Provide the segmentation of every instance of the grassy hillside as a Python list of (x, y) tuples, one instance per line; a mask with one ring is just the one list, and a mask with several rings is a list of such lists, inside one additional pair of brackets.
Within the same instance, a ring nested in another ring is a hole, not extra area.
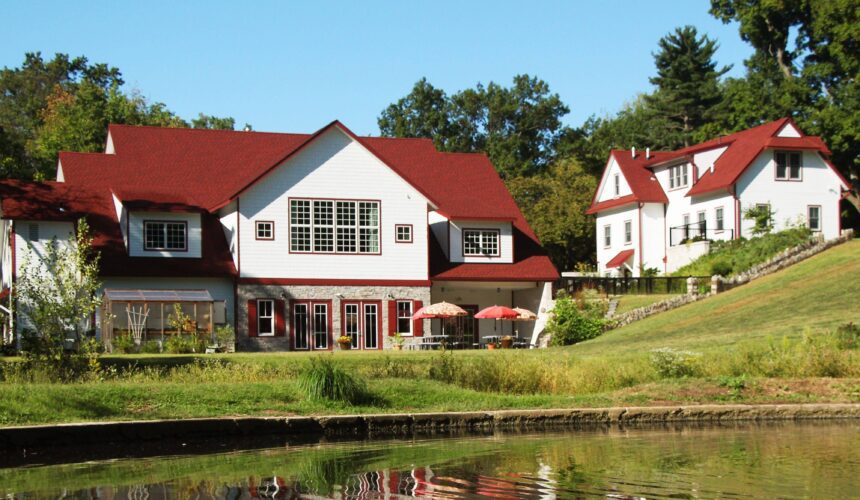
[(807, 329), (813, 332), (829, 329), (848, 322), (860, 323), (860, 240), (854, 240), (829, 250), (789, 268), (711, 298), (642, 320), (571, 348), (577, 354), (635, 353), (661, 347), (670, 347), (701, 350), (718, 349), (747, 340), (763, 340), (769, 337), (798, 337)]

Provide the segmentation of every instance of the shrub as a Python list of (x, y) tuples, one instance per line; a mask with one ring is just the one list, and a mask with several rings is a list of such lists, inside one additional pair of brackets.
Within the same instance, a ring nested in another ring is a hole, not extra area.
[(217, 327), (214, 332), (215, 340), (220, 347), (229, 347), (234, 345), (236, 337), (235, 332), (231, 324), (227, 324)]
[(309, 364), (299, 375), (298, 386), (308, 399), (315, 400), (326, 400), (352, 404), (356, 404), (366, 401), (369, 395), (366, 385), (363, 379), (340, 368), (328, 357), (321, 356), (315, 358), (311, 358)]
[(837, 347), (841, 349), (855, 349), (860, 347), (860, 326), (854, 324), (849, 322), (838, 327), (831, 335)]
[(666, 347), (652, 350), (650, 357), (651, 364), (660, 376), (666, 378), (678, 378), (697, 375), (698, 370), (699, 360), (702, 354), (688, 351), (677, 350)]
[(724, 259), (718, 259), (711, 263), (710, 270), (710, 275), (727, 276), (732, 273), (733, 268), (731, 263)]
[(124, 334), (120, 334), (115, 337), (112, 342), (113, 350), (117, 352), (126, 354), (130, 353), (134, 353), (138, 351), (138, 346), (136, 345), (132, 336), (129, 332)]
[(201, 352), (200, 347), (201, 342), (196, 335), (182, 336), (184, 335), (171, 335), (164, 343), (164, 351), (173, 354), (188, 354), (196, 352)]
[(153, 354), (161, 352), (161, 346), (159, 342), (154, 340), (150, 340), (143, 343), (140, 347), (140, 352), (144, 353)]
[(459, 361), (455, 360), (453, 352), (442, 350), (439, 356), (435, 356), (431, 362), (428, 374), (430, 379), (445, 383), (455, 383), (461, 370)]
[(561, 297), (556, 299), (555, 305), (546, 328), (551, 335), (551, 343), (556, 346), (573, 344), (594, 338), (602, 334), (607, 324), (605, 317), (607, 309), (607, 301), (599, 297), (595, 291), (585, 291), (577, 298)]

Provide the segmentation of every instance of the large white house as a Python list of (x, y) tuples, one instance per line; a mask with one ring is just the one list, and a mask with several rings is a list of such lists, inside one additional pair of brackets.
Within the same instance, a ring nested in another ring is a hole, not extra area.
[[(45, 245), (52, 237), (68, 238), (78, 217), (86, 217), (95, 234), (94, 248), (100, 252), (105, 304), (94, 320), (97, 333), (106, 339), (129, 330), (128, 308), (147, 312), (145, 335), (155, 338), (174, 333), (167, 318), (177, 302), (201, 331), (219, 324), (235, 325), (240, 350), (329, 350), (340, 335), (350, 336), (356, 349), (382, 349), (396, 332), (413, 342), (440, 329), (440, 321), (412, 321), (411, 316), (420, 306), (444, 300), (474, 311), (494, 304), (530, 308), (544, 317), (557, 272), (487, 157), (481, 154), (438, 153), (430, 140), (358, 137), (337, 120), (311, 135), (202, 130), (110, 125), (104, 153), (60, 153), (56, 181), (42, 183), (2, 182), (0, 186), (3, 231), (0, 244), (3, 290), (10, 290), (25, 254)], [(458, 329), (468, 341), (512, 333), (516, 327), (522, 337), (534, 334), (534, 325), (466, 318), (449, 321), (448, 329)]]
[(655, 269), (662, 273), (673, 272), (709, 250), (709, 241), (751, 236), (754, 222), (742, 216), (749, 207), (768, 207), (775, 231), (800, 223), (829, 239), (840, 234), (840, 203), (849, 186), (828, 158), (830, 151), (819, 137), (805, 135), (790, 118), (785, 118), (770, 123), (671, 152), (632, 151), (612, 150), (588, 213), (596, 215), (597, 268), (601, 275), (640, 275), (645, 269)]

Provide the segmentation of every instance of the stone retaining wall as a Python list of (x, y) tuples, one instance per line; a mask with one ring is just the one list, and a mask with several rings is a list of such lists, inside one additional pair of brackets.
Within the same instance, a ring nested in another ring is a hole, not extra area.
[(563, 409), (380, 415), (350, 415), (311, 417), (255, 417), (113, 422), (13, 427), (0, 428), (0, 449), (12, 450), (43, 447), (121, 444), (161, 440), (208, 439), (247, 436), (389, 437), (463, 430), (485, 431), (492, 430), (532, 430), (584, 426), (698, 422), (713, 423), (735, 421), (757, 421), (860, 418), (860, 404), (788, 404), (784, 405), (720, 405)]
[(621, 327), (649, 316), (674, 309), (736, 287), (786, 268), (837, 245), (847, 242), (853, 238), (853, 230), (849, 229), (844, 231), (839, 237), (826, 241), (818, 239), (787, 249), (763, 263), (755, 266), (749, 270), (729, 279), (718, 276), (712, 277), (709, 294), (698, 294), (698, 283), (696, 278), (688, 278), (688, 293), (629, 311), (612, 319), (611, 323), (607, 326), (607, 330)]

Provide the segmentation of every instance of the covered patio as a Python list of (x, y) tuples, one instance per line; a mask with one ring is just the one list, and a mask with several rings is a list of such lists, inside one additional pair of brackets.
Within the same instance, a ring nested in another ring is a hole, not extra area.
[[(216, 301), (207, 290), (157, 290), (105, 289), (103, 296), (101, 318), (102, 322), (101, 327), (102, 340), (108, 348), (112, 348), (113, 339), (121, 335), (132, 335), (137, 344), (153, 340), (162, 342), (171, 335), (194, 334), (212, 335), (216, 325), (226, 324), (226, 306), (224, 301)], [(177, 305), (186, 319), (182, 325), (177, 325), (171, 320)]]

